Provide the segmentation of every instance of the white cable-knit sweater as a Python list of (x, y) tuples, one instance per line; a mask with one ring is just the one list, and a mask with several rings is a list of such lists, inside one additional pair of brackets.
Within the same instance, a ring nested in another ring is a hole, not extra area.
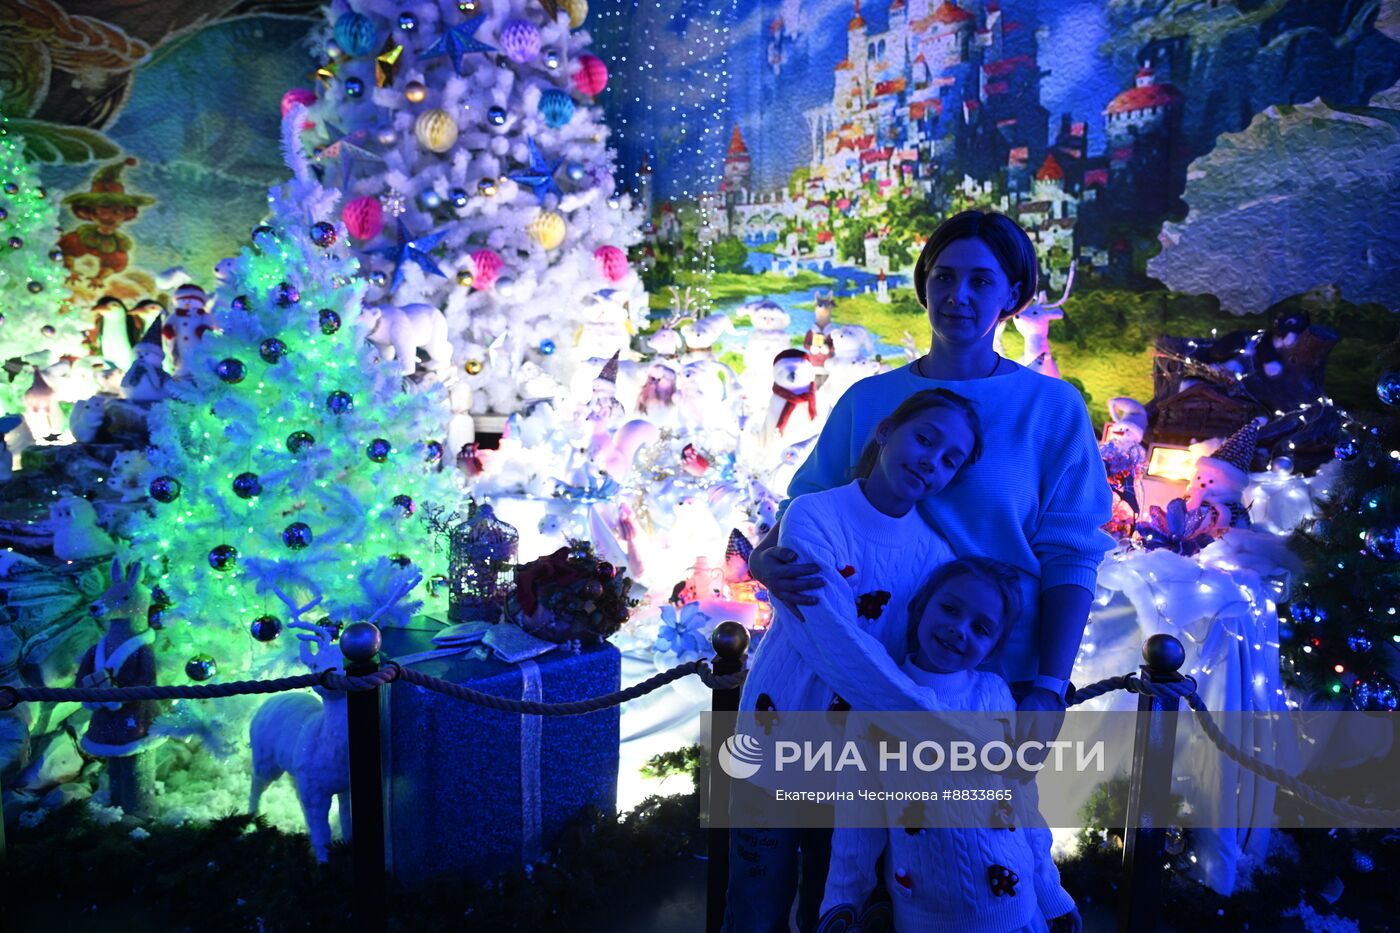
[(827, 710), (838, 695), (856, 710), (937, 710), (928, 691), (918, 690), (893, 659), (907, 655), (908, 602), (931, 570), (953, 557), (949, 546), (914, 509), (899, 519), (883, 514), (870, 504), (856, 482), (793, 499), (780, 527), (780, 544), (821, 567), (822, 589), (809, 591), (820, 600), (817, 606), (792, 607), (776, 600), (774, 620), (756, 651), (742, 694), (740, 710)]
[[(1016, 830), (978, 827), (927, 829), (913, 835), (890, 822), (891, 829), (835, 829), (822, 915), (837, 905), (850, 904), (859, 913), (875, 886), (877, 860), (883, 851), (885, 881), (891, 897), (896, 931), (956, 931), (960, 933), (1011, 933), (1025, 929), (1044, 929), (1043, 923), (1074, 910), (1075, 903), (1061, 885), (1058, 870), (1050, 857), (1051, 835), (1039, 813), (1034, 784), (1006, 783), (1013, 793)], [(997, 675), (977, 670), (935, 675), (907, 662), (900, 668), (918, 684), (917, 690), (931, 696), (930, 703), (949, 709), (998, 712), (1016, 709), (1006, 682)], [(990, 814), (971, 811), (975, 806), (989, 811), (995, 805), (986, 801), (939, 805), (942, 818), (983, 824)], [(1004, 866), (1020, 877), (1013, 894), (996, 894), (987, 873), (992, 866)], [(879, 782), (878, 769), (859, 777), (872, 791)]]

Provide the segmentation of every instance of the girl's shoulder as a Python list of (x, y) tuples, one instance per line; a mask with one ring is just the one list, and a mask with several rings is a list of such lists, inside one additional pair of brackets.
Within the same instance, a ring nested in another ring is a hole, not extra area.
[(1016, 705), (1008, 683), (1001, 674), (980, 670), (973, 670), (974, 677), (971, 691), (975, 708), (990, 711), (1007, 712), (1016, 710)]

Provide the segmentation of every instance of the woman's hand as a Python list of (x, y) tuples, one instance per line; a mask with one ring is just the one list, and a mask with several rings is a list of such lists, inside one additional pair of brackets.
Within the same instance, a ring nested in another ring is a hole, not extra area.
[(798, 563), (798, 554), (788, 548), (776, 547), (756, 549), (750, 556), (750, 574), (768, 590), (771, 598), (797, 605), (816, 605), (818, 601), (809, 591), (820, 588), (822, 584), (819, 565), (808, 562)]
[[(1048, 754), (1045, 744), (1055, 739), (1063, 724), (1065, 709), (1063, 698), (1044, 688), (1032, 688), (1018, 703), (1017, 712), (1029, 714), (1017, 717), (1017, 741), (1021, 746), (1028, 742), (1039, 742), (1042, 747), (1038, 749), (1025, 748), (1018, 751), (1018, 755), (1024, 755), (1027, 764), (1040, 765)], [(1021, 778), (1023, 783), (1034, 776), (1034, 772), (1024, 772)]]
[(1083, 927), (1081, 916), (1077, 908), (1054, 919), (1051, 924), (1051, 933), (1082, 933)]

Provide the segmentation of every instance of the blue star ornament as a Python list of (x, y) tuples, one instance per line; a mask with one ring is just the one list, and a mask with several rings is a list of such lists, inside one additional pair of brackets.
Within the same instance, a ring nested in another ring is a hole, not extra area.
[(551, 165), (544, 159), (532, 137), (526, 137), (530, 155), (530, 169), (509, 176), (511, 180), (522, 186), (530, 188), (541, 203), (550, 192), (562, 198), (562, 192), (555, 181), (554, 174), (558, 167), (558, 162)]
[(419, 56), (420, 60), (426, 60), (449, 55), (457, 75), (462, 76), (462, 63), (464, 55), (474, 52), (495, 52), (494, 48), (476, 39), (474, 34), (484, 22), (483, 17), (476, 17), (463, 24), (451, 27), (425, 50)]
[(396, 218), (397, 228), (397, 244), (365, 251), (366, 253), (393, 259), (395, 266), (390, 290), (396, 289), (402, 284), (404, 263), (411, 262), (417, 264), (425, 273), (445, 277), (444, 273), (429, 254), (442, 240), (447, 234), (446, 230), (436, 231), (416, 237), (412, 236), (401, 218)]
[(322, 159), (338, 159), (340, 164), (342, 189), (347, 190), (351, 179), (355, 160), (360, 159), (383, 162), (385, 158), (363, 146), (368, 134), (364, 129), (347, 134), (328, 121), (325, 126), (333, 141), (322, 149)]

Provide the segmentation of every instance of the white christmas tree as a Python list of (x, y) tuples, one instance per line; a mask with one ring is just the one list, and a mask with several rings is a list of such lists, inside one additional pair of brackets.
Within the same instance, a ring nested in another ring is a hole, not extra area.
[(370, 280), (370, 300), (400, 306), (422, 301), (446, 312), (457, 366), (472, 389), (471, 411), (510, 413), (532, 399), (559, 395), (591, 380), (598, 366), (587, 362), (624, 349), (629, 331), (646, 320), (646, 297), (625, 253), (638, 238), (642, 218), (614, 182), (614, 153), (607, 148), (608, 130), (593, 99), (607, 86), (607, 66), (588, 52), (585, 0), (539, 3), (528, 0), (463, 0), (454, 4), (393, 0), (338, 0), (327, 10), (331, 26), (320, 96), (309, 111), (322, 168), (348, 195), (341, 212)]
[(31, 366), (47, 366), (63, 355), (83, 356), (84, 319), (67, 308), (68, 293), (61, 253), (57, 251), (58, 230), (57, 207), (40, 184), (36, 173), (25, 159), (21, 138), (7, 132), (5, 118), (0, 114), (0, 366), (0, 414), (22, 411), (22, 395), (32, 385)]
[[(156, 647), (201, 680), (216, 666), (222, 677), (285, 666), (297, 658), (296, 639), (278, 636), (287, 624), (330, 619), (330, 626), (373, 617), (418, 573), (427, 592), (439, 587), (447, 560), (424, 513), (458, 506), (462, 492), (457, 471), (443, 468), (443, 440), (449, 416), (442, 385), (409, 383), (398, 361), (386, 361), (373, 333), (380, 317), (362, 313), (363, 284), (335, 219), (339, 193), (319, 186), (298, 153), (294, 125), (305, 117), (297, 107), (285, 123), (285, 146), (298, 178), (271, 193), (271, 217), (237, 258), (222, 263), (211, 332), (195, 343), (183, 377), (171, 382), (172, 398), (151, 410), (150, 488), (154, 511), (133, 530), (133, 552), (152, 570), (164, 629)], [(405, 618), (412, 606), (399, 603), (378, 619)]]

